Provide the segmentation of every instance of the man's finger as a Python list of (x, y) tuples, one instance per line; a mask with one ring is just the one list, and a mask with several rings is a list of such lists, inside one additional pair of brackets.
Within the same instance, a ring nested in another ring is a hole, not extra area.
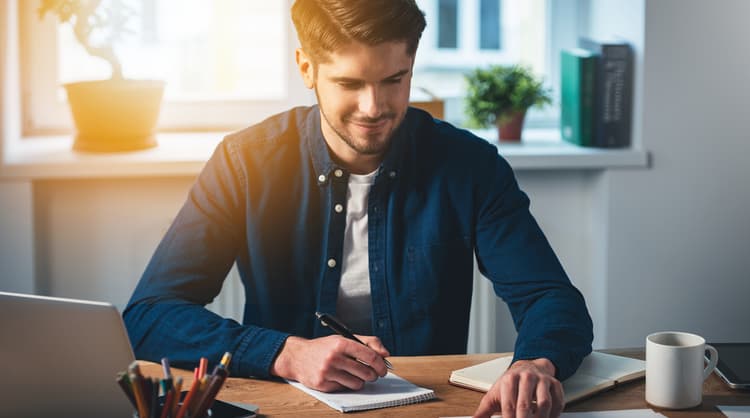
[(513, 373), (509, 374), (507, 373), (500, 379), (501, 409), (502, 416), (506, 418), (515, 418), (516, 403), (518, 395), (518, 384), (519, 376)]
[(378, 337), (373, 336), (369, 336), (357, 335), (358, 338), (362, 341), (370, 348), (376, 352), (382, 357), (386, 357), (390, 356), (390, 352), (386, 348)]
[(343, 357), (337, 366), (337, 368), (356, 377), (361, 380), (369, 382), (377, 380), (379, 376), (378, 372), (370, 365), (363, 361), (346, 357)]
[(473, 414), (472, 418), (490, 418), (494, 412), (498, 411), (501, 408), (495, 397), (492, 388), (481, 400), (479, 405), (477, 409)]
[(518, 385), (518, 395), (515, 408), (516, 412), (515, 418), (533, 418), (535, 413), (535, 406), (533, 403), (536, 392), (537, 384), (539, 380), (537, 375), (527, 372), (521, 374)]
[(545, 379), (540, 379), (537, 384), (536, 389), (536, 402), (537, 418), (547, 418), (551, 416), (550, 412), (552, 408), (553, 398), (551, 393), (551, 389), (549, 381)]
[(564, 395), (561, 383), (555, 380), (550, 386), (550, 393), (552, 397), (552, 404), (550, 412), (550, 417), (558, 417), (561, 413), (565, 406)]
[[(365, 381), (343, 370), (336, 369), (329, 372), (326, 376), (327, 381), (336, 383), (342, 386), (342, 389), (359, 390), (364, 386)], [(366, 367), (365, 365), (360, 367)]]

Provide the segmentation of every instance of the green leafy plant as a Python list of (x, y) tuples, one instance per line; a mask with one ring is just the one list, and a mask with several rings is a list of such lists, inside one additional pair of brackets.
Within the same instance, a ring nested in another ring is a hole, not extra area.
[(551, 103), (551, 93), (543, 86), (542, 81), (536, 78), (528, 68), (519, 65), (507, 66), (495, 65), (484, 69), (476, 69), (465, 76), (468, 86), (468, 93), (465, 100), (466, 110), (469, 117), (469, 126), (474, 128), (487, 127), (503, 123), (511, 118), (513, 114), (524, 111), (533, 106), (541, 106)]
[(110, 64), (112, 71), (112, 79), (119, 80), (123, 79), (122, 67), (114, 49), (114, 44), (122, 38), (124, 34), (128, 33), (127, 22), (134, 14), (133, 10), (125, 5), (122, 0), (64, 0), (41, 0), (41, 4), (38, 10), (39, 18), (43, 19), (47, 12), (56, 15), (60, 23), (71, 25), (76, 39), (90, 55), (104, 59)]

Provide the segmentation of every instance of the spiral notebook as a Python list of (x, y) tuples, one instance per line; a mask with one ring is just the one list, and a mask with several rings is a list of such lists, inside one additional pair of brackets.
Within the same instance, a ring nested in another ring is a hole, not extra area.
[(390, 372), (385, 376), (374, 382), (367, 382), (361, 390), (356, 391), (329, 393), (322, 392), (308, 388), (298, 382), (287, 381), (293, 386), (316, 398), (331, 407), (341, 412), (350, 412), (406, 405), (430, 400), (436, 398), (433, 390), (418, 386)]

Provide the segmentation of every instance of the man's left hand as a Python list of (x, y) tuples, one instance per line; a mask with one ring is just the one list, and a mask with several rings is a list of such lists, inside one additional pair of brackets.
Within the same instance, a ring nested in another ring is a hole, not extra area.
[(545, 358), (541, 358), (533, 360), (518, 360), (499, 378), (482, 399), (478, 408), (473, 415), (474, 418), (489, 418), (494, 413), (500, 411), (503, 418), (555, 418), (559, 416), (564, 406), (563, 392), (561, 383), (555, 377), (555, 367), (551, 361)]

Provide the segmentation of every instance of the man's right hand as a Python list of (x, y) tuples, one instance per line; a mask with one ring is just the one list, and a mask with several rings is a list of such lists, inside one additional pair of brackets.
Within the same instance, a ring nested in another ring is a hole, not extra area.
[(331, 392), (349, 389), (354, 390), (361, 389), (365, 382), (375, 381), (379, 377), (385, 376), (387, 371), (383, 358), (391, 355), (376, 336), (357, 336), (366, 346), (337, 335), (333, 335), (309, 340), (292, 336), (288, 337), (285, 343), (270, 370), (271, 374), (280, 377), (297, 381), (310, 388), (325, 392)]

